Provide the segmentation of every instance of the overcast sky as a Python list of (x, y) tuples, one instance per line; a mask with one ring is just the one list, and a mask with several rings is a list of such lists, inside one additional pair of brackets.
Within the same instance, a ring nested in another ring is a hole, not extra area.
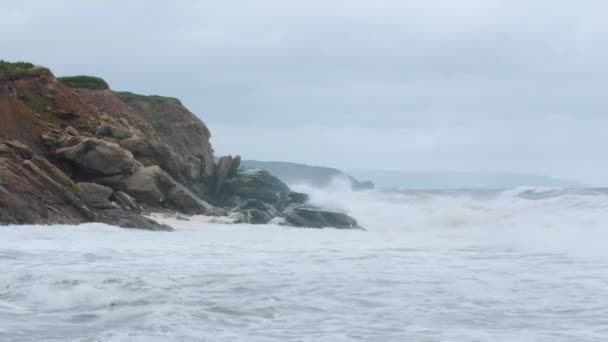
[(25, 60), (50, 67), (56, 75), (89, 74), (104, 77), (114, 89), (178, 97), (212, 129), (212, 142), (217, 154), (240, 154), (249, 159), (294, 161), (353, 169), (453, 170), (466, 171), (512, 171), (538, 173), (580, 180), (591, 184), (608, 185), (608, 33), (608, 1), (483, 0), (387, 1), (380, 0), (234, 1), (29, 1), (0, 0), (3, 15), (0, 24), (0, 59)]

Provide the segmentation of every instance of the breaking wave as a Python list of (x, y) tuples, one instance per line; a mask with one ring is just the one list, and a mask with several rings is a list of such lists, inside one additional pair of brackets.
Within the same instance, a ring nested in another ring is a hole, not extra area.
[(602, 341), (608, 334), (604, 317), (608, 317), (608, 253), (604, 245), (608, 238), (608, 191), (601, 189), (578, 189), (523, 187), (505, 190), (413, 191), (351, 191), (347, 182), (337, 180), (324, 190), (304, 185), (292, 185), (295, 190), (310, 193), (312, 203), (347, 212), (360, 221), (367, 231), (296, 229), (277, 226), (227, 225), (212, 218), (195, 217), (188, 221), (158, 217), (178, 228), (174, 233), (121, 229), (99, 223), (76, 226), (0, 226), (0, 341), (445, 341)]

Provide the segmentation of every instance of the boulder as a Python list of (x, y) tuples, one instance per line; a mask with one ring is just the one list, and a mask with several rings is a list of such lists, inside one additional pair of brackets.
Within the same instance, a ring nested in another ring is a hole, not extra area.
[(118, 191), (113, 193), (110, 199), (118, 204), (121, 208), (137, 213), (141, 213), (142, 209), (137, 203), (135, 199), (122, 191)]
[(242, 201), (248, 199), (258, 199), (274, 206), (281, 210), (285, 207), (284, 203), (291, 191), (285, 184), (265, 170), (247, 170), (238, 173), (233, 177), (226, 180), (217, 197), (218, 202), (226, 206), (236, 206)]
[(125, 180), (124, 183), (125, 192), (132, 196), (140, 202), (156, 206), (160, 205), (164, 202), (165, 196), (160, 185), (160, 179), (163, 171), (157, 166), (152, 166), (148, 167), (144, 167), (140, 168)]
[(102, 124), (97, 128), (96, 133), (97, 135), (114, 138), (120, 140), (128, 138), (132, 136), (131, 131), (127, 127), (121, 126), (115, 126), (107, 124)]
[(158, 147), (152, 144), (144, 138), (138, 135), (134, 135), (128, 138), (123, 139), (118, 142), (121, 147), (133, 153), (137, 157), (155, 157), (158, 153)]
[(187, 214), (193, 215), (196, 214), (203, 214), (208, 210), (214, 208), (210, 204), (201, 199), (184, 186), (179, 183), (175, 182), (174, 186), (169, 190), (167, 194), (167, 198), (170, 204), (179, 210)]
[(71, 126), (67, 126), (65, 129), (65, 133), (72, 136), (78, 136), (80, 135), (78, 131), (73, 127)]
[(232, 160), (232, 165), (231, 165), (227, 175), (228, 177), (232, 177), (236, 175), (239, 169), (241, 162), (241, 157), (242, 156), (238, 155)]
[(227, 178), (229, 174), (232, 169), (232, 166), (234, 161), (232, 156), (224, 156), (219, 159), (217, 166), (216, 176), (215, 185), (216, 183), (215, 191), (215, 195), (219, 194), (219, 193)]
[[(181, 211), (187, 214), (202, 214), (205, 210), (213, 208), (210, 204), (201, 199), (185, 187), (176, 181), (167, 173), (158, 166), (141, 167), (124, 180), (124, 188), (127, 193), (131, 195), (139, 201), (156, 207), (165, 206)], [(106, 179), (106, 182), (115, 180), (110, 180)]]
[(291, 205), (292, 204), (302, 204), (306, 203), (309, 199), (309, 196), (306, 194), (293, 191), (287, 194), (287, 200), (285, 204), (287, 206)]
[(106, 209), (117, 208), (114, 204), (110, 202), (110, 198), (113, 193), (112, 189), (108, 187), (94, 183), (80, 182), (82, 183), (77, 183), (77, 187), (81, 193), (85, 203), (89, 206), (93, 208), (102, 209)]
[(279, 216), (280, 214), (274, 207), (257, 199), (250, 199), (244, 201), (237, 207), (233, 209), (232, 213), (234, 218), (237, 218), (238, 222), (242, 223), (259, 224), (267, 224), (274, 218)]
[(363, 229), (358, 224), (356, 220), (346, 214), (342, 213), (327, 211), (314, 208), (298, 207), (293, 207), (288, 209), (283, 213), (286, 223), (292, 226), (297, 227), (322, 228), (331, 227), (341, 229)]
[(93, 138), (88, 138), (73, 146), (59, 148), (54, 152), (59, 156), (72, 162), (80, 169), (86, 173), (95, 173), (107, 176), (121, 174), (132, 174), (139, 165), (139, 164), (133, 157), (132, 153), (122, 148), (116, 144), (99, 139)]

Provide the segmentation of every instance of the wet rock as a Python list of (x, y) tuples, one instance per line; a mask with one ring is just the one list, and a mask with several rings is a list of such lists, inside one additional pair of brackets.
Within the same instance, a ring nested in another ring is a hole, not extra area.
[(295, 207), (286, 210), (283, 214), (286, 222), (290, 225), (296, 227), (324, 228), (329, 227), (343, 229), (363, 229), (358, 224), (356, 220), (346, 214), (342, 213), (327, 211), (313, 208)]
[(308, 194), (291, 191), (293, 192), (288, 193), (287, 196), (287, 201), (286, 206), (293, 204), (302, 204), (306, 203), (309, 199), (309, 198)]
[(226, 210), (222, 208), (215, 207), (210, 209), (205, 210), (203, 214), (207, 216), (211, 216), (220, 217), (227, 216), (228, 214)]
[(218, 196), (219, 202), (226, 206), (236, 206), (242, 201), (248, 199), (258, 199), (271, 205), (280, 207), (291, 191), (285, 184), (265, 170), (249, 170), (242, 172), (238, 172), (234, 177), (227, 179)]
[(118, 208), (113, 209), (109, 209), (101, 211), (97, 220), (100, 222), (109, 224), (125, 228), (130, 228), (143, 229), (157, 231), (172, 231), (173, 229), (169, 226), (160, 223), (130, 211)]
[(270, 222), (274, 218), (279, 216), (280, 214), (274, 207), (260, 200), (256, 199), (250, 199), (244, 201), (237, 207), (232, 211), (237, 215), (233, 216), (238, 219), (240, 223), (261, 224), (265, 224)]

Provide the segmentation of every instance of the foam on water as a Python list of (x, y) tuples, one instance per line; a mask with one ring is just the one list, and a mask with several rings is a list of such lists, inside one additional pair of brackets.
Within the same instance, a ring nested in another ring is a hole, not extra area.
[(386, 192), (375, 190), (354, 193), (339, 181), (324, 191), (297, 184), (294, 188), (311, 194), (311, 202), (351, 213), (368, 231), (296, 229), (275, 226), (228, 225), (200, 216), (188, 221), (162, 218), (176, 227), (178, 232), (153, 232), (122, 229), (100, 224), (73, 226), (0, 226), (0, 341), (522, 341), (603, 341), (608, 334), (608, 251), (604, 248), (608, 237), (608, 195), (603, 190), (520, 188), (503, 191)]

